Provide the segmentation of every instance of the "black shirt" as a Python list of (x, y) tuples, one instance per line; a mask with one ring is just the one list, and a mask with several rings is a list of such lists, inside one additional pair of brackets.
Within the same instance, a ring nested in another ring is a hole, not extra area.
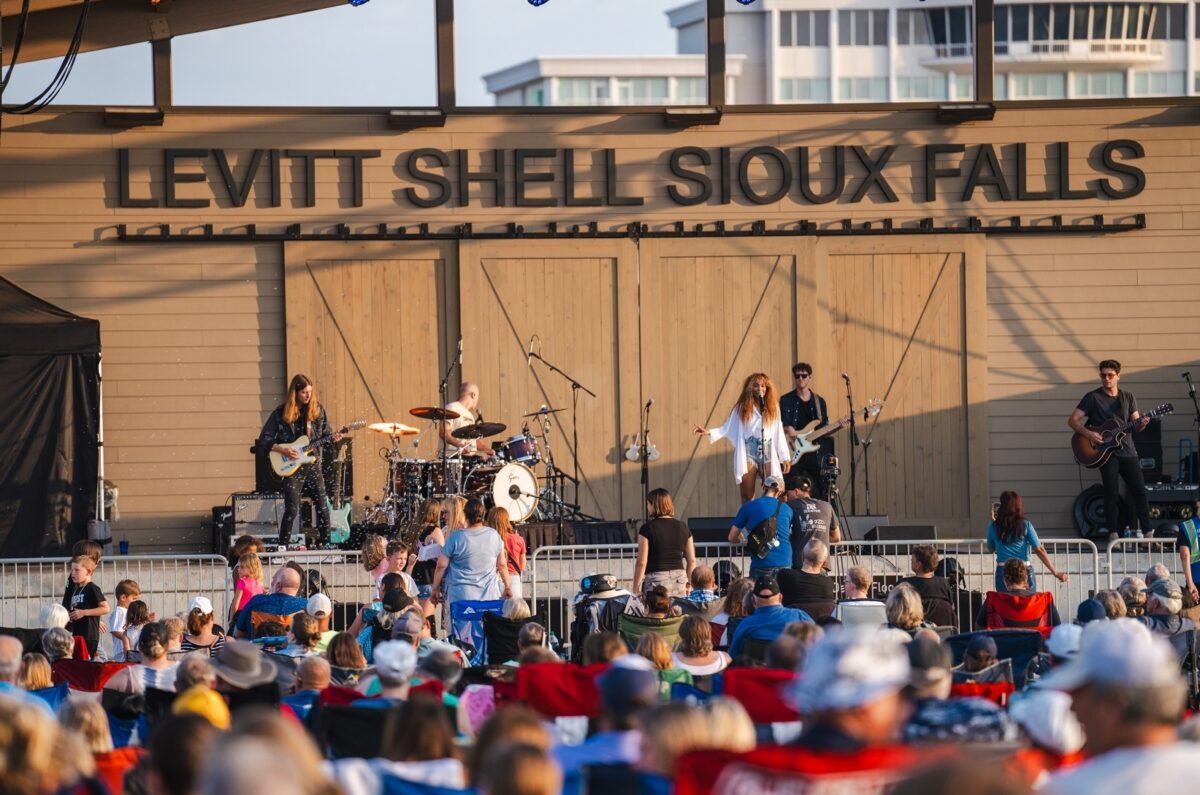
[(680, 570), (684, 568), (684, 558), (687, 541), (691, 535), (686, 523), (670, 517), (655, 517), (640, 528), (638, 535), (648, 540), (648, 553), (646, 573)]
[[(789, 426), (799, 431), (815, 419), (820, 421), (816, 428), (823, 428), (829, 424), (829, 418), (826, 401), (814, 392), (808, 401), (803, 400), (799, 397), (797, 389), (787, 393), (780, 398), (780, 408), (781, 420), (785, 428)], [(831, 434), (816, 441), (822, 452), (828, 454), (834, 454), (833, 438)]]
[[(61, 605), (69, 611), (77, 609), (91, 610), (98, 607), (106, 601), (102, 591), (93, 581), (79, 587), (73, 582), (68, 582)], [(100, 617), (93, 615), (72, 621), (66, 626), (72, 635), (83, 637), (88, 648), (89, 656), (95, 656), (99, 640)]]
[[(1076, 407), (1086, 415), (1085, 425), (1094, 428), (1113, 418), (1123, 423), (1128, 422), (1133, 414), (1138, 411), (1137, 403), (1132, 394), (1120, 389), (1116, 397), (1108, 395), (1103, 388), (1098, 388), (1085, 394)], [(1132, 433), (1128, 433), (1115, 453), (1117, 457), (1128, 458), (1138, 457), (1133, 441)]]
[[(273, 445), (290, 443), (305, 435), (311, 440), (330, 433), (330, 429), (324, 408), (320, 409), (315, 419), (310, 422), (305, 417), (307, 408), (302, 408), (300, 415), (295, 422), (288, 423), (283, 420), (284, 405), (280, 405), (272, 413), (263, 427), (258, 442), (259, 449), (264, 456)], [(310, 452), (320, 460), (321, 446), (317, 446)]]
[(779, 583), (784, 606), (802, 608), (815, 619), (831, 615), (836, 604), (836, 588), (833, 579), (825, 575), (813, 574), (796, 569), (780, 569), (776, 576)]
[(956, 597), (951, 583), (945, 578), (936, 576), (928, 578), (913, 576), (900, 581), (909, 585), (920, 595), (926, 621), (936, 626), (957, 626), (957, 619), (954, 606)]

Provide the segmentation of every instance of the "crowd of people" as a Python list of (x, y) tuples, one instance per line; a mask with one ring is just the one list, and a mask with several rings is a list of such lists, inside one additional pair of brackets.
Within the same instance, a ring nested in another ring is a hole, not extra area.
[[(112, 602), (93, 578), (102, 550), (83, 541), (71, 558), (62, 602), (45, 606), (39, 627), (0, 630), (0, 795), (44, 793), (296, 793), (366, 795), (468, 791), (505, 795), (630, 791), (665, 793), (817, 792), (1142, 794), (1166, 793), (1200, 774), (1200, 719), (1196, 719), (1196, 602), (1161, 563), (1077, 605), (1059, 605), (1030, 578), (1030, 555), (1045, 556), (1031, 526), (1006, 520), (989, 529), (999, 580), (978, 605), (966, 600), (932, 544), (912, 547), (911, 576), (882, 584), (863, 566), (851, 566), (837, 582), (829, 573), (829, 532), (781, 533), (788, 553), (755, 557), (748, 573), (698, 562), (687, 526), (676, 520), (669, 493), (656, 489), (639, 541), (631, 594), (609, 575), (586, 578), (577, 601), (582, 633), (551, 626), (515, 591), (526, 553), (506, 519), (475, 500), (427, 505), (414, 547), (369, 537), (362, 560), (376, 582), (370, 603), (336, 606), (318, 574), (291, 563), (265, 573), (257, 540), (242, 537), (230, 552), (233, 604), (218, 617), (211, 594), (195, 594), (182, 615), (158, 616), (155, 596), (128, 579), (112, 584)], [(780, 507), (783, 482), (768, 477), (766, 504), (734, 529), (740, 536)], [(979, 630), (961, 633), (964, 605)], [(491, 602), (487, 617), (458, 607)], [(553, 632), (579, 641), (561, 648)], [(1000, 517), (1021, 509), (1009, 499)]]

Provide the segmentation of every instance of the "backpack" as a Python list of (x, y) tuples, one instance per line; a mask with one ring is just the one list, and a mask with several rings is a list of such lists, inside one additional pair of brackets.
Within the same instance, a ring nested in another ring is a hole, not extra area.
[(764, 559), (775, 547), (779, 546), (778, 533), (778, 516), (784, 501), (780, 496), (777, 500), (777, 506), (773, 515), (759, 523), (748, 533), (747, 542), (748, 550), (757, 558)]

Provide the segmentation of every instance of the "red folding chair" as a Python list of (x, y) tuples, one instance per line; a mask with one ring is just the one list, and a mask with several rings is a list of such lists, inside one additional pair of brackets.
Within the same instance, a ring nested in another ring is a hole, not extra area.
[(520, 666), (517, 670), (517, 694), (520, 699), (547, 718), (574, 716), (597, 717), (600, 713), (600, 698), (595, 682), (596, 677), (607, 668), (607, 664), (599, 664), (585, 667), (572, 663), (542, 663)]
[(723, 673), (724, 684), (723, 693), (741, 703), (755, 723), (781, 723), (799, 721), (801, 716), (783, 698), (782, 689), (794, 681), (796, 674), (787, 670), (752, 668), (728, 668)]
[(1012, 682), (991, 682), (989, 683), (956, 683), (951, 685), (951, 698), (976, 697), (986, 699), (1002, 707), (1006, 707), (1010, 697), (1017, 690)]

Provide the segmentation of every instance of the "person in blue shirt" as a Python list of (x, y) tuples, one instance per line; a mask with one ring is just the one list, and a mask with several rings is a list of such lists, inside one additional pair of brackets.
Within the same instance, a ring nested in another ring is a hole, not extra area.
[(272, 592), (268, 594), (261, 594), (252, 598), (239, 613), (235, 629), (237, 638), (254, 638), (252, 614), (257, 613), (282, 616), (289, 616), (307, 610), (307, 599), (297, 595), (301, 585), (300, 575), (293, 569), (285, 566), (277, 571), (272, 579)]
[(728, 539), (731, 544), (745, 544), (749, 534), (758, 524), (774, 515), (778, 505), (777, 538), (778, 544), (763, 558), (751, 557), (749, 576), (755, 577), (761, 574), (773, 574), (782, 568), (791, 568), (793, 561), (790, 539), (793, 510), (785, 503), (781, 505), (784, 483), (781, 477), (773, 475), (765, 479), (763, 496), (743, 504), (735, 517)]
[(325, 658), (320, 656), (310, 656), (302, 659), (297, 668), (295, 692), (283, 698), (282, 703), (291, 708), (300, 720), (304, 721), (319, 698), (322, 691), (329, 687), (331, 680), (331, 666)]
[(998, 508), (994, 519), (987, 527), (986, 543), (988, 551), (996, 553), (996, 566), (995, 591), (1007, 592), (1003, 574), (1004, 564), (1011, 559), (1017, 559), (1025, 562), (1029, 573), (1028, 586), (1030, 590), (1037, 591), (1033, 569), (1029, 565), (1031, 551), (1042, 560), (1050, 574), (1062, 582), (1066, 582), (1069, 576), (1064, 572), (1057, 572), (1040, 541), (1032, 523), (1025, 518), (1022, 498), (1014, 491), (1006, 491), (1001, 494)]
[(782, 603), (782, 596), (779, 584), (773, 575), (763, 574), (756, 579), (753, 591), (756, 612), (741, 620), (733, 635), (729, 650), (730, 656), (736, 659), (742, 652), (745, 643), (748, 638), (766, 641), (772, 641), (779, 637), (787, 625), (796, 621), (814, 623), (811, 617), (804, 610), (784, 607)]

